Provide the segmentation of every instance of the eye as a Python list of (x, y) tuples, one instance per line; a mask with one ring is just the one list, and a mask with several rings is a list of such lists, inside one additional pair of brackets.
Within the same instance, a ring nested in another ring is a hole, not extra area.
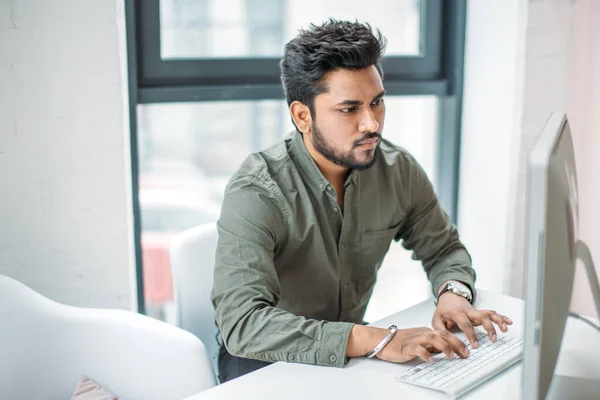
[(374, 105), (380, 105), (384, 103), (384, 99), (382, 98), (377, 100), (376, 100), (371, 104)]
[(348, 114), (352, 113), (356, 111), (357, 107), (352, 107), (348, 108), (340, 109), (338, 110), (343, 113)]

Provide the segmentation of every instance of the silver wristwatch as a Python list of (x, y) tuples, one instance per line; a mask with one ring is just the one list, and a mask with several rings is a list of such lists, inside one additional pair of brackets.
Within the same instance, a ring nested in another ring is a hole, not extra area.
[(473, 302), (473, 296), (471, 290), (464, 284), (460, 282), (454, 281), (449, 281), (442, 290), (437, 297), (436, 306), (439, 301), (440, 297), (445, 293), (449, 291), (457, 295), (461, 296), (465, 298), (472, 304)]

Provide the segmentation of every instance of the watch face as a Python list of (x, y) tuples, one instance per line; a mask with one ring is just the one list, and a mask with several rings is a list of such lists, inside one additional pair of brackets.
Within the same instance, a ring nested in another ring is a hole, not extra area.
[(470, 295), (470, 290), (464, 285), (458, 282), (449, 282), (449, 289), (454, 293), (462, 296), (466, 298), (471, 296)]

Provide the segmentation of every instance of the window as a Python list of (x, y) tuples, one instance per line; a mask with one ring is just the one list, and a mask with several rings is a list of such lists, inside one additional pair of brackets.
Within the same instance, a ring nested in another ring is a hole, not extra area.
[[(127, 15), (130, 65), (137, 66), (130, 74), (131, 85), (132, 153), (134, 162), (136, 242), (138, 257), (139, 309), (151, 316), (172, 322), (173, 293), (168, 254), (170, 239), (177, 233), (196, 225), (217, 219), (226, 183), (243, 160), (252, 152), (261, 150), (282, 139), (293, 129), (280, 85), (278, 64), (284, 44), (310, 22), (318, 23), (330, 17), (366, 21), (379, 28), (389, 41), (384, 63), (387, 113), (384, 137), (408, 149), (423, 166), (434, 184), (444, 207), (455, 217), (457, 155), (461, 84), (462, 57), (461, 33), (464, 29), (464, 4), (457, 2), (449, 6), (438, 0), (374, 0), (367, 9), (360, 0), (305, 1), (285, 0), (140, 0), (128, 2)], [(422, 268), (400, 245), (393, 243), (383, 265), (365, 319), (374, 320), (429, 297), (430, 289)]]
[[(363, 0), (305, 0), (301, 1), (293, 0), (160, 0), (160, 35), (162, 59), (195, 59), (237, 57), (280, 57), (285, 44), (294, 37), (300, 27), (306, 27), (310, 24), (324, 21), (331, 17), (342, 20), (356, 19), (356, 10), (362, 9)], [(399, 0), (394, 2), (386, 2), (386, 14), (376, 7), (364, 8), (361, 12), (361, 18), (379, 28), (395, 40), (391, 41), (387, 50), (387, 55), (418, 55), (420, 42), (419, 30), (420, 16), (420, 0)], [(393, 14), (396, 18), (388, 18), (387, 13)]]

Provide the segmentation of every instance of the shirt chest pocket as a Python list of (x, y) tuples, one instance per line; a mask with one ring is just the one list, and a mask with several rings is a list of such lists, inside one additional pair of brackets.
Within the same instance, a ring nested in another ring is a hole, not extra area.
[(359, 276), (367, 276), (376, 274), (377, 271), (380, 266), (382, 261), (390, 246), (391, 242), (398, 233), (399, 225), (388, 229), (363, 232), (361, 236), (361, 245), (360, 264), (357, 272)]

